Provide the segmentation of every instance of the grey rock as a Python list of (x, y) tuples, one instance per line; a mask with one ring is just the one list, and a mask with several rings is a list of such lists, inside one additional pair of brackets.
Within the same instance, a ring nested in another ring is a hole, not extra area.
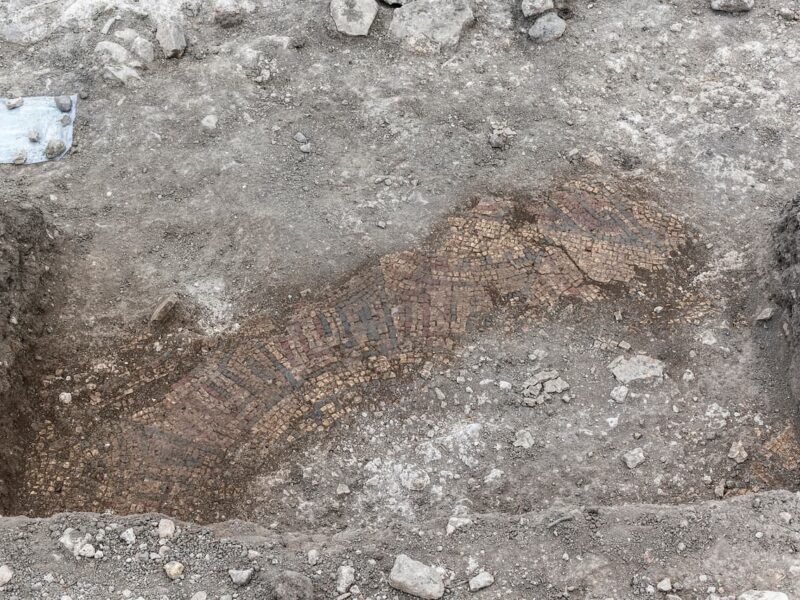
[(312, 152), (312, 146), (310, 143), (307, 143), (303, 144), (299, 147), (300, 151), (307, 154)]
[(66, 148), (64, 141), (60, 139), (50, 139), (45, 149), (45, 156), (49, 159), (54, 159), (60, 156), (65, 152)]
[(254, 569), (250, 568), (248, 569), (229, 569), (228, 574), (231, 580), (235, 585), (240, 586), (244, 586), (250, 583), (252, 579), (254, 573)]
[(538, 43), (546, 43), (559, 38), (565, 33), (566, 27), (566, 22), (554, 12), (549, 12), (538, 18), (531, 27), (528, 32), (529, 37), (534, 41)]
[(513, 447), (520, 447), (524, 449), (528, 449), (532, 447), (535, 442), (534, 438), (529, 429), (523, 429), (516, 432), (515, 436), (515, 440), (513, 443)]
[(133, 528), (129, 528), (125, 530), (119, 537), (129, 545), (133, 545), (136, 541), (136, 537)]
[(658, 582), (656, 587), (658, 591), (664, 592), (668, 592), (672, 591), (672, 584), (670, 578), (664, 578)]
[(348, 591), (355, 581), (355, 571), (353, 567), (348, 565), (338, 567), (336, 581), (336, 589), (339, 594), (343, 594)]
[(727, 456), (738, 464), (742, 463), (748, 458), (748, 454), (745, 449), (743, 444), (741, 441), (737, 441), (732, 444)]
[(470, 591), (475, 592), (488, 587), (494, 583), (494, 577), (489, 573), (485, 571), (482, 571), (470, 579), (468, 583)]
[(775, 308), (770, 306), (763, 309), (756, 315), (755, 320), (758, 321), (769, 321), (774, 316), (775, 312)]
[[(179, 301), (178, 296), (174, 294), (171, 294), (162, 300), (150, 316), (149, 322), (152, 324), (161, 323), (166, 319), (178, 303)], [(167, 534), (168, 528), (166, 524), (162, 526), (160, 522), (159, 527), (159, 536), (164, 538)], [(171, 520), (172, 526), (172, 532), (169, 536), (174, 535), (174, 524)], [(162, 519), (162, 522), (170, 520), (167, 519)], [(161, 535), (163, 531), (164, 536)]]
[(298, 132), (294, 134), (293, 139), (297, 142), (301, 144), (304, 144), (308, 141), (306, 136), (301, 132)]
[(395, 10), (389, 30), (391, 36), (401, 41), (404, 46), (412, 50), (425, 53), (430, 52), (439, 52), (456, 48), (464, 30), (475, 22), (474, 16), (467, 0), (415, 0)]
[(24, 99), (20, 97), (15, 98), (11, 98), (6, 101), (6, 109), (11, 110), (21, 107), (24, 103)]
[(352, 36), (366, 36), (377, 13), (378, 5), (375, 0), (331, 0), (330, 7), (330, 13), (337, 29), (341, 33)]
[(148, 40), (140, 36), (135, 38), (131, 44), (131, 52), (144, 63), (152, 63), (155, 59), (155, 49), (153, 44)]
[(54, 98), (55, 103), (57, 108), (62, 112), (67, 113), (71, 111), (72, 107), (72, 99), (70, 96), (62, 95)]
[(623, 455), (623, 460), (629, 469), (633, 469), (639, 466), (645, 461), (645, 457), (643, 449), (641, 447), (637, 447), (627, 452)]
[(610, 396), (615, 402), (620, 403), (624, 402), (627, 397), (629, 391), (627, 387), (623, 385), (619, 385), (612, 389)]
[(13, 164), (18, 165), (24, 165), (27, 161), (27, 152), (24, 150), (20, 150), (14, 155), (13, 160)]
[(306, 576), (300, 573), (292, 571), (284, 571), (278, 576), (275, 591), (276, 600), (313, 600), (314, 596), (314, 589), (311, 580)]
[(618, 357), (608, 365), (614, 376), (621, 383), (628, 384), (634, 381), (662, 377), (665, 366), (663, 362), (645, 355), (635, 355), (629, 359), (622, 356)]
[[(161, 518), (158, 524), (158, 533), (159, 539), (169, 539), (174, 537), (176, 529), (174, 521), (170, 519), (166, 518)], [(167, 299), (169, 301), (171, 297)]]
[(529, 17), (538, 15), (550, 10), (554, 9), (554, 5), (553, 0), (522, 0), (521, 9), (525, 17)]
[(221, 27), (226, 28), (234, 27), (243, 23), (246, 13), (245, 6), (238, 0), (214, 0), (212, 11), (215, 23)]
[(753, 9), (754, 7), (755, 0), (711, 0), (710, 5), (712, 10), (726, 12), (747, 12)]
[(156, 38), (161, 48), (165, 58), (179, 58), (184, 54), (187, 44), (184, 32), (180, 25), (172, 20), (164, 20), (159, 23), (157, 29)]
[(389, 585), (393, 588), (419, 598), (430, 600), (437, 600), (444, 595), (445, 587), (441, 573), (435, 568), (413, 559), (404, 554), (400, 554), (396, 558), (389, 576)]
[(30, 142), (35, 143), (39, 141), (40, 139), (40, 133), (36, 130), (32, 130), (28, 132), (28, 139)]
[(205, 129), (209, 131), (216, 130), (218, 122), (218, 117), (212, 114), (208, 115), (201, 120), (201, 126)]

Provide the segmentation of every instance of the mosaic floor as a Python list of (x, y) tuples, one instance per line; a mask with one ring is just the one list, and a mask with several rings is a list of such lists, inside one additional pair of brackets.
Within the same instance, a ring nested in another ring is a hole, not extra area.
[(359, 389), (367, 384), (418, 372), (425, 362), (448, 354), (469, 333), (500, 308), (509, 304), (532, 311), (572, 298), (589, 302), (602, 298), (607, 285), (630, 283), (637, 273), (661, 269), (684, 240), (680, 223), (632, 195), (603, 185), (574, 182), (548, 194), (526, 200), (486, 199), (451, 217), (421, 248), (388, 254), (358, 272), (325, 297), (299, 300), (279, 330), (258, 326), (221, 349), (175, 384), (167, 395), (142, 410), (114, 422), (99, 423), (73, 439), (48, 440), (44, 432), (24, 487), (31, 513), (41, 506), (78, 510), (113, 509), (122, 513), (158, 510), (201, 518), (217, 515), (251, 477), (269, 470), (278, 450), (309, 432), (325, 429), (356, 406)]

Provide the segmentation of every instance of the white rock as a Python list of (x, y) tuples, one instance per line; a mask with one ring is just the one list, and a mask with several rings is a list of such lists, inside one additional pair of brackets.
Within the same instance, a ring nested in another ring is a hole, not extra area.
[(213, 131), (217, 128), (218, 120), (218, 116), (211, 114), (204, 117), (201, 121), (201, 126), (205, 129), (209, 131)]
[(161, 48), (165, 58), (180, 58), (184, 53), (187, 45), (185, 36), (182, 27), (176, 22), (167, 18), (157, 24), (156, 38)]
[(658, 582), (657, 586), (656, 586), (659, 591), (664, 592), (668, 592), (672, 590), (672, 586), (670, 578), (664, 578)]
[(351, 490), (350, 491), (350, 487), (343, 483), (339, 483), (337, 487), (336, 492), (337, 495), (345, 495), (350, 494)]
[(748, 453), (745, 451), (744, 446), (741, 441), (737, 441), (732, 444), (728, 454), (728, 458), (732, 459), (738, 464), (743, 463), (748, 457)]
[(208, 598), (208, 594), (204, 591), (201, 591), (197, 592), (191, 596), (191, 600), (207, 600)]
[(627, 387), (623, 385), (614, 387), (610, 394), (611, 397), (615, 402), (620, 403), (624, 402), (627, 397), (629, 391)]
[(185, 570), (184, 566), (181, 562), (175, 561), (170, 561), (164, 565), (164, 571), (169, 578), (173, 580), (180, 578), (183, 574)]
[(13, 576), (13, 571), (10, 567), (6, 565), (2, 565), (0, 568), (0, 589), (8, 583), (10, 582)]
[(474, 22), (474, 16), (467, 0), (416, 0), (394, 10), (389, 32), (391, 36), (399, 40), (409, 49), (420, 52), (437, 52), (454, 49), (458, 44), (464, 30)]
[(59, 395), (59, 401), (64, 404), (70, 404), (72, 400), (72, 394), (68, 392), (61, 392)]
[(404, 554), (400, 554), (396, 558), (389, 576), (389, 585), (395, 589), (423, 599), (432, 600), (437, 600), (444, 595), (445, 588), (441, 572), (435, 568), (413, 559)]
[(754, 7), (754, 0), (711, 0), (710, 5), (713, 10), (727, 12), (746, 12), (752, 10)]
[(136, 541), (136, 537), (133, 528), (129, 528), (122, 532), (120, 536), (121, 539), (130, 545), (133, 545)]
[(336, 589), (339, 594), (344, 594), (348, 591), (355, 581), (355, 571), (353, 567), (348, 565), (342, 565), (337, 569), (336, 585)]
[(529, 37), (534, 41), (538, 43), (546, 43), (559, 38), (565, 33), (566, 27), (566, 22), (554, 12), (550, 12), (543, 15), (536, 20), (528, 32)]
[(524, 386), (533, 386), (544, 383), (548, 381), (553, 380), (559, 377), (559, 372), (555, 370), (543, 370), (536, 373), (524, 383)]
[(252, 11), (254, 8), (251, 3), (238, 0), (214, 0), (212, 10), (214, 22), (221, 27), (226, 28), (232, 27), (242, 23), (247, 13)]
[(238, 586), (242, 586), (246, 585), (250, 582), (252, 578), (254, 573), (254, 569), (251, 568), (247, 569), (229, 569), (228, 572), (230, 578), (233, 583)]
[(554, 8), (553, 0), (522, 0), (521, 7), (522, 12), (525, 17), (529, 17), (538, 15)]
[(629, 469), (633, 469), (637, 467), (642, 464), (645, 460), (645, 456), (642, 447), (638, 447), (627, 452), (623, 455), (623, 459), (626, 465)]
[(312, 549), (308, 551), (307, 559), (309, 565), (314, 566), (318, 564), (320, 555), (318, 549)]
[(561, 393), (569, 389), (569, 384), (565, 380), (558, 376), (557, 378), (544, 382), (544, 392), (550, 394), (556, 394)]
[(446, 535), (451, 535), (457, 530), (468, 526), (473, 524), (473, 522), (470, 518), (454, 516), (449, 518), (446, 528)]
[(665, 364), (661, 361), (645, 355), (638, 354), (626, 359), (622, 354), (608, 365), (614, 376), (621, 383), (628, 384), (634, 381), (646, 379), (659, 378), (663, 376)]
[(474, 592), (486, 588), (490, 586), (494, 583), (494, 577), (489, 573), (485, 571), (481, 571), (476, 575), (469, 580), (469, 587), (470, 591)]
[(515, 437), (513, 444), (514, 447), (520, 447), (524, 449), (529, 449), (534, 445), (535, 441), (533, 436), (530, 430), (526, 429), (523, 429), (516, 432)]
[(331, 0), (330, 7), (330, 13), (339, 32), (352, 36), (368, 36), (369, 30), (378, 10), (378, 3), (374, 0)]
[(171, 538), (175, 535), (176, 527), (174, 522), (170, 519), (166, 518), (161, 518), (158, 524), (158, 534), (160, 539), (167, 539)]
[(499, 381), (498, 383), (498, 387), (502, 390), (510, 390), (512, 389), (512, 385), (509, 381)]
[(738, 595), (737, 600), (789, 600), (789, 597), (785, 593), (774, 591), (770, 591), (750, 590)]

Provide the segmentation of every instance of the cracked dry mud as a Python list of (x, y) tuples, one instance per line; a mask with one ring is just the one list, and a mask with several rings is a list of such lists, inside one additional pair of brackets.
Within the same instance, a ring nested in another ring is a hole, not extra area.
[(207, 519), (220, 515), (253, 476), (268, 471), (278, 448), (312, 431), (324, 430), (342, 415), (359, 409), (359, 387), (369, 382), (392, 379), (417, 371), (425, 361), (447, 354), (497, 308), (511, 304), (526, 312), (572, 299), (590, 301), (602, 298), (608, 285), (629, 283), (638, 274), (661, 270), (685, 239), (678, 220), (663, 213), (641, 192), (606, 184), (574, 181), (551, 193), (524, 199), (484, 198), (451, 217), (423, 248), (388, 254), (342, 283), (333, 295), (298, 303), (275, 329), (264, 327), (230, 343), (181, 379), (163, 399), (114, 423), (101, 423), (78, 439), (45, 431), (36, 444), (38, 453), (28, 464), (23, 490), (27, 508), (35, 513), (112, 508), (124, 513), (169, 510)]

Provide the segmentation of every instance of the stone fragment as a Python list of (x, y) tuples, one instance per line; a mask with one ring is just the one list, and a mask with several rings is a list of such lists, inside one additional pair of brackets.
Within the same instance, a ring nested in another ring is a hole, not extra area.
[(249, 568), (247, 569), (229, 569), (228, 574), (233, 584), (239, 586), (244, 586), (250, 583), (254, 573), (254, 569)]
[(70, 96), (62, 95), (54, 98), (55, 104), (59, 111), (66, 113), (70, 112), (72, 108), (72, 99)]
[(336, 492), (337, 495), (346, 495), (350, 494), (351, 490), (350, 491), (350, 487), (343, 483), (339, 483), (337, 487)]
[(158, 524), (158, 535), (160, 539), (168, 539), (172, 538), (175, 534), (176, 529), (174, 521), (170, 519), (166, 518), (161, 518)]
[(789, 600), (787, 594), (781, 592), (773, 591), (750, 590), (738, 595), (737, 600)]
[(341, 33), (352, 36), (366, 36), (377, 13), (378, 7), (376, 0), (331, 0), (330, 5), (330, 13), (337, 29)]
[(627, 385), (634, 381), (662, 377), (665, 366), (663, 362), (645, 355), (638, 354), (626, 359), (622, 354), (609, 364), (608, 367), (619, 382)]
[(407, 489), (413, 491), (421, 491), (425, 489), (430, 482), (430, 478), (427, 472), (419, 468), (412, 466), (408, 466), (400, 474), (400, 483)]
[(298, 132), (294, 134), (293, 138), (296, 142), (300, 144), (304, 144), (308, 142), (308, 140), (306, 136), (301, 132)]
[(754, 0), (711, 0), (710, 5), (712, 10), (724, 12), (729, 12), (733, 13), (740, 12), (747, 12), (753, 9), (755, 4)]
[(149, 320), (151, 324), (163, 322), (166, 319), (177, 304), (179, 300), (176, 294), (171, 294), (162, 300), (151, 315)]
[(412, 50), (425, 53), (451, 50), (456, 48), (465, 29), (474, 23), (474, 16), (467, 0), (415, 0), (395, 10), (389, 30), (389, 34), (402, 42), (404, 46)]
[(672, 591), (672, 586), (670, 578), (664, 578), (658, 582), (656, 587), (658, 591), (664, 592), (668, 592)]
[(28, 133), (28, 140), (33, 143), (37, 143), (40, 139), (40, 133), (36, 130), (30, 130)]
[(155, 59), (155, 49), (153, 44), (148, 40), (140, 36), (134, 39), (131, 44), (131, 52), (144, 63), (152, 63)]
[(191, 596), (191, 600), (208, 600), (208, 594), (204, 591), (198, 591)]
[(550, 12), (543, 15), (537, 19), (528, 31), (529, 38), (538, 43), (546, 43), (559, 38), (565, 33), (566, 27), (566, 22), (554, 12)]
[(157, 25), (156, 38), (161, 48), (165, 58), (180, 58), (184, 53), (187, 45), (185, 36), (183, 30), (179, 24), (172, 20), (163, 20)]
[(9, 583), (13, 577), (13, 570), (9, 566), (4, 564), (0, 566), (0, 589), (2, 589), (5, 585)]
[(59, 395), (59, 401), (64, 404), (70, 404), (72, 400), (72, 394), (68, 392), (61, 392)]
[(633, 469), (639, 466), (645, 461), (645, 457), (643, 449), (641, 447), (637, 447), (627, 452), (623, 455), (623, 460), (629, 469)]
[(314, 600), (314, 590), (312, 582), (308, 577), (300, 573), (293, 571), (284, 571), (278, 576), (278, 580), (275, 589), (275, 596), (276, 600)]
[(185, 566), (181, 562), (177, 561), (170, 561), (164, 565), (164, 572), (171, 580), (175, 580), (179, 578), (183, 575), (185, 570)]
[(515, 437), (513, 444), (514, 447), (520, 447), (524, 449), (529, 449), (534, 445), (535, 441), (533, 436), (529, 429), (523, 429), (516, 432)]
[(550, 10), (554, 9), (554, 5), (553, 0), (522, 0), (521, 7), (522, 12), (525, 17), (529, 17), (538, 15)]
[(314, 566), (318, 564), (320, 556), (319, 554), (319, 550), (315, 549), (308, 550), (307, 560), (309, 565)]
[(547, 381), (544, 384), (544, 392), (550, 394), (554, 394), (561, 393), (569, 389), (569, 384), (562, 378), (558, 377), (558, 378)]
[(6, 107), (9, 111), (20, 107), (24, 104), (24, 100), (21, 96), (16, 98), (11, 98), (6, 101)]
[(57, 158), (65, 152), (66, 148), (64, 141), (60, 139), (51, 139), (48, 143), (45, 149), (45, 154), (46, 158), (51, 159)]
[(119, 537), (129, 545), (133, 545), (136, 541), (136, 537), (133, 528), (129, 528), (125, 530)]
[(119, 44), (108, 40), (101, 40), (95, 47), (95, 52), (99, 57), (102, 64), (107, 65), (114, 63), (119, 65), (126, 64), (132, 61), (132, 57), (129, 51)]
[(755, 321), (759, 322), (762, 321), (769, 321), (774, 316), (775, 312), (775, 308), (770, 306), (771, 307), (766, 307), (759, 312), (755, 317)]
[(732, 444), (727, 456), (738, 464), (742, 463), (748, 458), (748, 454), (745, 450), (743, 443), (741, 441), (737, 441)]
[(413, 559), (404, 554), (400, 554), (396, 558), (389, 576), (389, 585), (395, 589), (426, 600), (437, 600), (444, 595), (445, 587), (441, 573), (435, 568)]
[(355, 571), (353, 567), (348, 565), (342, 565), (337, 569), (336, 585), (336, 589), (339, 594), (344, 594), (348, 591), (355, 581)]
[(627, 397), (629, 391), (627, 386), (621, 385), (613, 388), (610, 394), (610, 396), (615, 402), (620, 403), (624, 402)]
[(449, 518), (446, 528), (446, 535), (451, 535), (457, 530), (468, 526), (473, 524), (473, 522), (470, 518), (454, 516)]
[(218, 116), (211, 114), (204, 117), (201, 121), (201, 125), (204, 129), (208, 131), (212, 131), (216, 130), (218, 122)]
[(306, 154), (307, 154), (312, 152), (312, 147), (311, 143), (307, 143), (300, 145), (299, 150), (300, 148), (300, 151)]
[(494, 583), (494, 577), (489, 573), (485, 571), (481, 571), (476, 575), (469, 580), (469, 587), (470, 591), (475, 592), (481, 590), (490, 586)]
[(20, 150), (14, 155), (12, 163), (18, 165), (24, 165), (27, 161), (27, 152), (24, 150)]

